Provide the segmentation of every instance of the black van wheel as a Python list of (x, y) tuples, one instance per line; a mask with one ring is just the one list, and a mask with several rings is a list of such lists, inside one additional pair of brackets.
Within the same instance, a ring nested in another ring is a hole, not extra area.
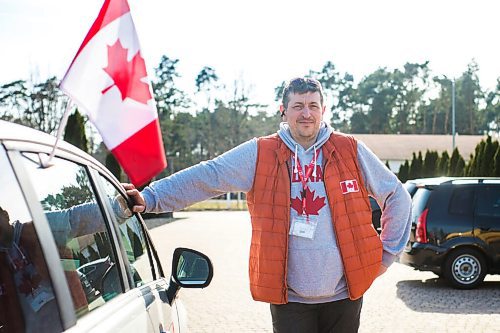
[(483, 255), (479, 251), (469, 248), (462, 248), (452, 252), (446, 260), (443, 274), (449, 284), (455, 288), (462, 289), (472, 289), (481, 284), (484, 279), (487, 272), (486, 262)]

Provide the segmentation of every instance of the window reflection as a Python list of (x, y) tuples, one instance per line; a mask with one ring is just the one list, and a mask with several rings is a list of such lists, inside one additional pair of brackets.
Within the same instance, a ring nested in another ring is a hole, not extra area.
[(43, 208), (58, 249), (61, 261), (70, 290), (77, 316), (79, 317), (103, 304), (117, 295), (123, 292), (112, 246), (112, 240), (106, 227), (106, 223), (90, 182), (86, 169), (80, 165), (58, 158), (54, 159), (54, 165), (44, 169), (38, 167), (37, 159), (35, 154), (26, 154), (25, 163), (28, 169), (31, 179)]
[[(135, 287), (137, 287), (154, 280), (153, 269), (150, 260), (146, 238), (140, 222), (135, 215), (133, 215), (124, 221), (119, 221), (120, 236), (124, 245), (127, 256), (127, 258), (131, 268)], [(116, 197), (122, 197), (120, 193), (106, 178), (102, 177), (102, 180), (105, 185), (105, 190), (108, 198), (112, 205)]]
[(0, 183), (2, 187), (0, 194), (0, 332), (57, 332), (62, 330), (53, 288), (43, 253), (27, 206), (4, 150), (0, 146)]

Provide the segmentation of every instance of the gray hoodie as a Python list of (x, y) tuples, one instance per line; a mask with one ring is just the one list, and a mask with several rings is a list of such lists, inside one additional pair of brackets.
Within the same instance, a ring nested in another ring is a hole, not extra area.
[[(290, 235), (288, 267), (288, 294), (290, 302), (313, 303), (322, 303), (347, 298), (347, 288), (340, 255), (338, 250), (322, 176), (323, 158), (320, 147), (327, 141), (333, 130), (329, 125), (323, 122), (314, 145), (305, 151), (292, 137), (287, 123), (281, 123), (278, 134), (295, 155), (296, 159), (292, 158), (291, 203), (290, 220), (301, 214), (301, 206), (293, 203), (299, 202), (302, 186), (295, 167), (297, 158), (303, 169), (312, 161), (314, 169), (308, 183), (312, 203), (310, 214), (317, 215), (318, 224), (313, 240)], [(146, 200), (146, 212), (176, 211), (195, 203), (228, 192), (242, 191), (247, 192), (251, 190), (255, 174), (257, 154), (257, 140), (254, 138), (209, 161), (205, 161), (160, 180), (153, 182), (141, 192)], [(409, 195), (395, 176), (363, 143), (358, 141), (358, 160), (368, 193), (376, 199), (383, 211), (381, 221), (382, 230), (380, 237), (383, 244), (383, 264), (388, 268), (402, 251), (409, 237), (411, 201)], [(315, 161), (313, 157), (315, 150), (319, 151)]]

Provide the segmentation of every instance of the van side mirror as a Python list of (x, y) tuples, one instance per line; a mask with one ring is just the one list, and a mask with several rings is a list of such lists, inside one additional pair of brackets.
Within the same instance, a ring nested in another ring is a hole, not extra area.
[(213, 276), (213, 267), (209, 258), (205, 255), (195, 250), (184, 248), (177, 248), (174, 252), (172, 266), (172, 272), (169, 286), (165, 293), (166, 299), (163, 301), (167, 301), (171, 305), (181, 287), (188, 288), (203, 288), (209, 285)]
[(195, 250), (184, 248), (178, 248), (174, 251), (172, 267), (172, 276), (175, 281), (180, 287), (189, 288), (203, 288), (209, 285), (213, 276), (213, 267), (209, 258), (205, 255)]

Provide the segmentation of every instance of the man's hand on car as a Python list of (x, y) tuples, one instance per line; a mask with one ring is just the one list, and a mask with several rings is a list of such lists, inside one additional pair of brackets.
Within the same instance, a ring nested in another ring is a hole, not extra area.
[(137, 190), (133, 184), (126, 183), (122, 183), (122, 186), (125, 188), (126, 192), (130, 199), (133, 205), (132, 207), (132, 211), (138, 213), (142, 213), (146, 210), (145, 201), (141, 193)]

